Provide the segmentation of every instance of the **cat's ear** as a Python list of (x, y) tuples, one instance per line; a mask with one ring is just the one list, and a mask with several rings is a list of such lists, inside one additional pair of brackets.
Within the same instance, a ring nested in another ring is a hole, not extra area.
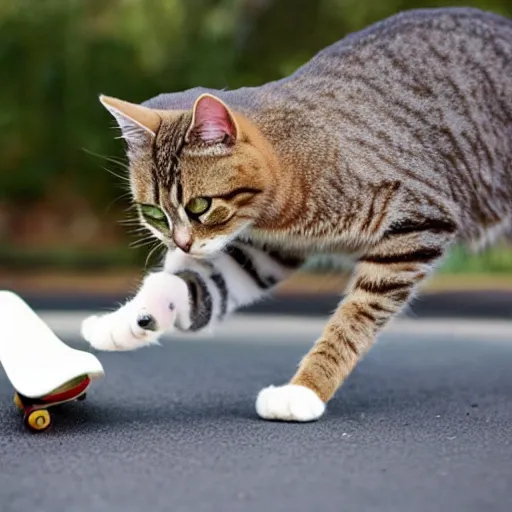
[(150, 143), (156, 135), (161, 123), (161, 118), (156, 111), (146, 107), (121, 100), (116, 98), (100, 95), (100, 101), (116, 120), (122, 132), (122, 136), (127, 142), (129, 146), (136, 147)]
[(186, 141), (190, 143), (200, 143), (208, 145), (222, 143), (226, 145), (231, 145), (235, 143), (238, 135), (238, 129), (236, 121), (229, 109), (221, 100), (209, 94), (202, 94), (194, 103), (192, 121), (186, 135)]

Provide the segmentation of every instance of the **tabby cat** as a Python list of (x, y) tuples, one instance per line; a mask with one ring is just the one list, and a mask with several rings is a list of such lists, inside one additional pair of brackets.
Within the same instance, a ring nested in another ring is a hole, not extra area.
[(326, 404), (373, 343), (380, 330), (404, 305), (456, 241), (480, 247), (507, 233), (512, 221), (512, 20), (471, 8), (407, 10), (327, 47), (289, 77), (257, 87), (226, 91), (197, 88), (178, 93), (162, 94), (140, 105), (101, 95), (101, 101), (118, 122), (127, 145), (133, 199), (143, 225), (169, 248), (163, 269), (147, 276), (135, 297), (112, 313), (85, 319), (81, 333), (98, 350), (128, 350), (154, 343), (165, 330), (175, 327), (186, 332), (206, 329), (240, 307), (254, 302), (296, 271), (311, 254), (350, 254), (355, 260), (353, 275), (343, 300), (288, 384), (262, 389), (255, 404), (261, 418), (308, 422), (322, 416)]

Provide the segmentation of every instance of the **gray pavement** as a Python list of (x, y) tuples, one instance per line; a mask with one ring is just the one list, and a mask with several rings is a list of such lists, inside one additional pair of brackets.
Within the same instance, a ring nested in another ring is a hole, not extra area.
[[(407, 309), (406, 314), (419, 318), (449, 318), (512, 319), (512, 290), (468, 290), (464, 291), (444, 291), (425, 293), (420, 294)], [(246, 313), (254, 315), (296, 315), (312, 317), (322, 317), (331, 313), (340, 301), (340, 295), (332, 295), (326, 294), (281, 296), (277, 294), (243, 309)], [(102, 295), (93, 293), (71, 294), (57, 293), (53, 294), (21, 293), (25, 301), (35, 309), (49, 311), (59, 310), (74, 311), (84, 309), (109, 310), (118, 303), (122, 303), (126, 300), (125, 296)]]
[[(69, 404), (54, 412), (54, 428), (42, 434), (28, 434), (11, 402), (12, 390), (4, 374), (0, 371), (0, 510), (4, 512), (40, 511), (179, 512), (284, 511), (305, 512), (467, 512), (512, 511), (512, 361), (511, 324), (433, 322), (399, 323), (385, 334), (333, 400), (325, 417), (313, 424), (288, 424), (259, 421), (254, 412), (254, 399), (261, 386), (281, 383), (290, 375), (323, 323), (319, 320), (257, 317), (249, 321), (242, 316), (226, 326), (214, 339), (182, 337), (160, 346), (129, 353), (99, 354), (107, 376), (90, 390), (87, 402)], [(75, 343), (73, 318), (54, 316), (48, 319), (68, 343)]]

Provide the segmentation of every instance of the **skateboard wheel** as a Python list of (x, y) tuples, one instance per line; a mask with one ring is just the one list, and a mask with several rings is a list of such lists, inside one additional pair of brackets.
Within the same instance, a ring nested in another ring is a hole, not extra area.
[(86, 400), (87, 395), (88, 394), (84, 393), (77, 397), (78, 402), (79, 401), (83, 401)]
[(15, 393), (13, 399), (13, 401), (15, 405), (19, 410), (23, 410), (24, 408), (23, 404), (20, 397), (18, 393)]
[(44, 430), (48, 428), (51, 422), (50, 415), (48, 411), (44, 409), (35, 410), (26, 414), (25, 419), (26, 424), (31, 430), (40, 431)]

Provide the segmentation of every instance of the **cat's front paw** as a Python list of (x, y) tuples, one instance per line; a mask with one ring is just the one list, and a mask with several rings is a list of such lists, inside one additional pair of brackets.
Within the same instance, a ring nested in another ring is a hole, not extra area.
[(109, 314), (98, 316), (91, 316), (87, 318), (82, 322), (81, 333), (84, 339), (90, 343), (90, 345), (98, 350), (107, 351), (122, 351), (133, 350), (156, 342), (161, 332), (154, 330), (156, 327), (156, 322), (152, 316), (143, 311), (137, 314), (130, 315), (127, 311), (119, 310)]
[(179, 318), (186, 328), (189, 307), (187, 286), (184, 281), (176, 276), (161, 272), (148, 276), (134, 299), (121, 307), (116, 311), (104, 315), (88, 317), (83, 321), (81, 331), (83, 337), (96, 349), (109, 351), (132, 350), (155, 343), (164, 332), (174, 327)]
[(256, 410), (259, 416), (264, 419), (273, 420), (307, 422), (316, 420), (321, 417), (325, 410), (325, 404), (312, 390), (304, 386), (290, 384), (278, 387), (270, 386), (260, 391), (256, 401)]

